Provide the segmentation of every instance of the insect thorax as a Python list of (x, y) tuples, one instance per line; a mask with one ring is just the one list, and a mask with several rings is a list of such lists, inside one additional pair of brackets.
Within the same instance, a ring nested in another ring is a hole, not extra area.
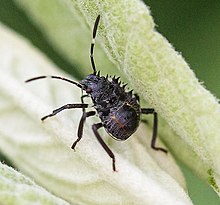
[(100, 77), (96, 75), (90, 74), (85, 79), (80, 82), (84, 87), (83, 89), (90, 95), (94, 104), (94, 108), (98, 111), (99, 116), (103, 123), (103, 125), (109, 134), (114, 138), (118, 140), (124, 140), (131, 136), (136, 130), (139, 125), (140, 117), (140, 106), (136, 99), (131, 92), (125, 92), (124, 88), (120, 86), (120, 83), (118, 83), (118, 79), (112, 78), (111, 81), (106, 77), (102, 76)]

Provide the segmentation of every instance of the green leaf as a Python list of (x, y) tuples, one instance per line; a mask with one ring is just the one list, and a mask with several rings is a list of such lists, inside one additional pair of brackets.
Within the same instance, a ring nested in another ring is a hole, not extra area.
[[(109, 58), (123, 74), (132, 86), (162, 117), (167, 122), (160, 122), (160, 133), (162, 138), (179, 159), (183, 161), (211, 185), (219, 195), (220, 175), (220, 159), (219, 155), (220, 143), (219, 132), (220, 134), (220, 107), (217, 99), (201, 85), (181, 55), (174, 50), (164, 37), (155, 30), (152, 18), (148, 9), (141, 1), (135, 0), (93, 1), (74, 1), (66, 0), (54, 2), (57, 5), (62, 4), (64, 9), (68, 17), (74, 22), (75, 18), (79, 20), (81, 26), (85, 21), (92, 27), (94, 20), (98, 14), (101, 14), (101, 23), (98, 33), (98, 38), (101, 45)], [(74, 45), (66, 36), (58, 42), (53, 35), (55, 30), (53, 24), (47, 20), (53, 17), (47, 14), (48, 10), (54, 10), (52, 5), (47, 7), (44, 1), (39, 1), (35, 4), (25, 0), (17, 0), (26, 10), (32, 17), (35, 22), (41, 26), (51, 41), (60, 49), (67, 51)], [(106, 66), (102, 66), (102, 61), (104, 59), (99, 57), (100, 48), (96, 48), (96, 58), (100, 63), (101, 71), (106, 72)], [(86, 31), (78, 29), (83, 39), (88, 40), (84, 33), (92, 30), (84, 28)], [(88, 49), (89, 42), (87, 45), (81, 44), (80, 49), (84, 54)], [(66, 27), (53, 21), (57, 26), (55, 28), (61, 31)], [(65, 52), (68, 57), (73, 55), (75, 47), (69, 52)], [(39, 20), (41, 14), (36, 8), (43, 10), (44, 18)], [(85, 63), (81, 58), (79, 63), (84, 69)], [(73, 34), (69, 35), (78, 40)], [(212, 169), (212, 176), (208, 175)], [(61, 18), (57, 14), (56, 19)], [(69, 26), (70, 30), (74, 26)], [(62, 45), (66, 45), (65, 49)]]
[[(43, 186), (52, 192), (71, 203), (82, 204), (159, 204), (192, 204), (187, 194), (184, 190), (184, 181), (182, 175), (170, 154), (166, 155), (152, 150), (149, 145), (141, 142), (147, 135), (151, 135), (151, 131), (142, 126), (132, 139), (123, 144), (110, 139), (108, 142), (116, 157), (116, 167), (118, 172), (112, 172), (111, 160), (97, 141), (91, 129), (91, 124), (95, 122), (90, 118), (85, 127), (83, 138), (78, 145), (75, 152), (70, 149), (73, 142), (76, 138), (76, 132), (81, 114), (81, 110), (75, 110), (58, 115), (42, 123), (40, 119), (44, 115), (48, 114), (55, 108), (67, 103), (76, 102), (80, 102), (80, 90), (76, 87), (70, 84), (63, 82), (46, 80), (25, 84), (24, 81), (34, 76), (51, 74), (56, 75), (65, 76), (41, 54), (32, 47), (20, 37), (10, 31), (1, 24), (0, 33), (0, 65), (2, 73), (0, 76), (0, 98), (1, 104), (0, 109), (1, 113), (0, 118), (0, 149), (18, 168), (31, 176)], [(106, 142), (109, 136), (103, 132), (102, 135)]]
[(0, 162), (0, 188), (1, 186), (0, 193), (0, 204), (15, 205), (28, 205), (32, 204), (47, 205), (69, 205), (69, 203), (65, 202), (65, 201), (54, 196), (44, 189), (35, 184), (34, 182), (20, 173), (16, 171), (12, 168), (5, 165)]
[[(74, 65), (74, 72), (80, 72), (86, 75), (91, 72), (91, 68), (89, 58), (89, 49), (91, 41), (91, 29), (89, 28), (81, 14), (76, 11), (72, 6), (69, 1), (62, 1), (58, 0), (48, 1), (39, 0), (35, 1), (23, 0), (15, 0), (15, 2), (25, 10), (29, 14), (29, 18), (37, 24), (42, 31), (42, 32), (48, 40), (60, 54)], [(97, 65), (106, 69), (112, 73), (112, 69), (114, 66), (108, 59), (98, 44), (97, 44), (95, 49), (95, 55), (98, 60)]]

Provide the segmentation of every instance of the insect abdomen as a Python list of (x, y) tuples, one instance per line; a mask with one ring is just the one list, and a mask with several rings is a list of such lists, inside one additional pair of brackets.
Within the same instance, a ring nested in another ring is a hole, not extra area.
[(130, 105), (126, 103), (124, 103), (119, 109), (111, 111), (108, 117), (104, 122), (104, 126), (107, 131), (114, 139), (121, 140), (125, 140), (131, 136), (136, 130), (139, 125), (140, 117), (139, 113), (135, 108)]

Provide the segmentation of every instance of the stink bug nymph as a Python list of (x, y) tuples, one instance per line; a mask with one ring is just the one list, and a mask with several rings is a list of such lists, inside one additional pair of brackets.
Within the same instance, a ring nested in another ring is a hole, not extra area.
[[(140, 114), (153, 114), (154, 118), (152, 139), (151, 142), (151, 147), (155, 150), (159, 150), (167, 153), (167, 151), (163, 148), (155, 146), (156, 139), (157, 133), (157, 114), (154, 109), (150, 108), (141, 108), (139, 102), (139, 98), (137, 95), (133, 95), (132, 91), (126, 92), (125, 89), (126, 85), (120, 86), (119, 78), (104, 76), (100, 76), (100, 72), (97, 72), (93, 56), (95, 41), (96, 34), (100, 18), (100, 14), (96, 19), (93, 29), (93, 37), (90, 52), (90, 56), (93, 73), (88, 75), (82, 80), (78, 83), (68, 79), (62, 77), (56, 76), (40, 76), (32, 78), (24, 82), (28, 82), (45, 78), (49, 78), (63, 80), (79, 87), (83, 91), (87, 93), (81, 96), (81, 104), (67, 104), (52, 111), (52, 113), (40, 119), (43, 121), (48, 118), (54, 116), (65, 109), (80, 108), (82, 109), (82, 117), (81, 117), (78, 129), (78, 138), (74, 142), (70, 148), (75, 149), (76, 144), (82, 139), (83, 127), (87, 117), (94, 116), (97, 112), (101, 121), (100, 123), (94, 124), (92, 125), (92, 129), (98, 141), (107, 153), (112, 159), (112, 165), (113, 171), (116, 171), (115, 164), (115, 156), (111, 150), (103, 140), (100, 135), (98, 131), (103, 126), (107, 132), (116, 140), (125, 140), (131, 136), (135, 132), (139, 125), (140, 119)], [(92, 111), (86, 112), (86, 108), (88, 108), (88, 104), (85, 104), (83, 100), (86, 97), (91, 97), (94, 107), (96, 111)]]

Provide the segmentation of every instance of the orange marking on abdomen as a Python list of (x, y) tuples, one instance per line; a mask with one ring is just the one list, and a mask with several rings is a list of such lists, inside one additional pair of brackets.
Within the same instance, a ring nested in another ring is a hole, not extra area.
[(121, 123), (118, 119), (119, 118), (114, 117), (116, 116), (114, 115), (110, 117), (112, 118), (111, 119), (115, 120), (116, 122), (120, 127), (120, 128), (124, 129), (124, 125), (122, 124)]

